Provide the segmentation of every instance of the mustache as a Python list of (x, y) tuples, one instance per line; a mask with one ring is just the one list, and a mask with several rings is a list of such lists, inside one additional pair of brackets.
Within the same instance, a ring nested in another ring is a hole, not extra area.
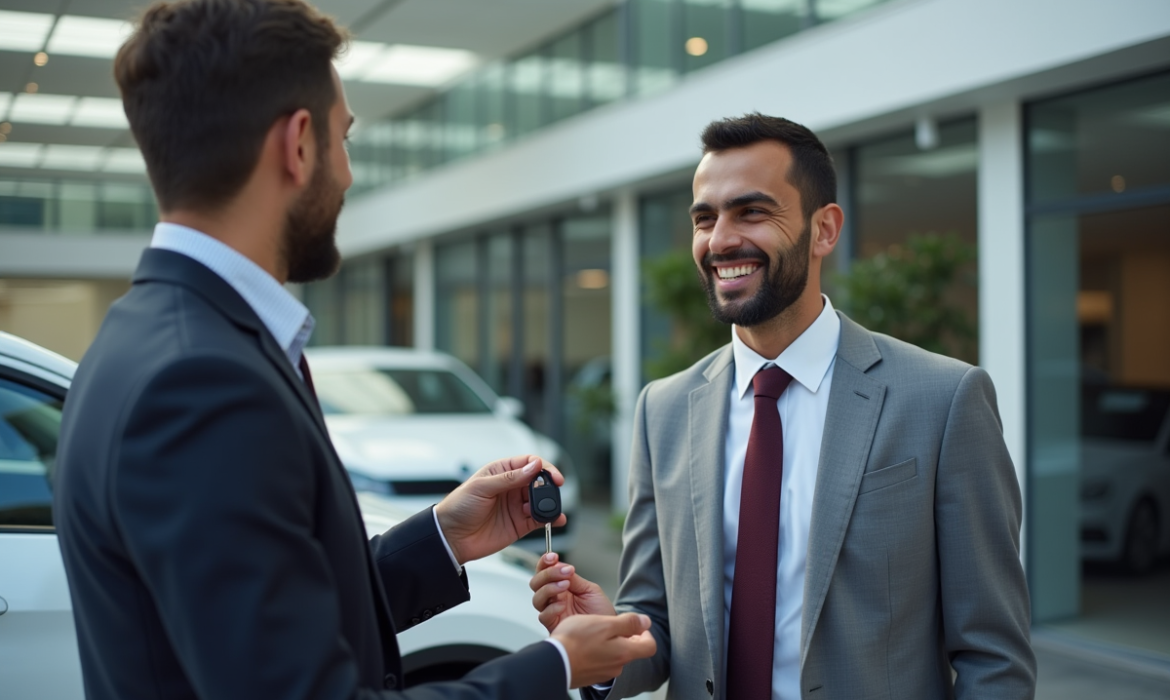
[(741, 250), (725, 253), (718, 254), (710, 252), (704, 255), (702, 262), (704, 267), (708, 268), (717, 263), (727, 263), (739, 261), (750, 260), (761, 262), (766, 268), (770, 262), (769, 258), (764, 252), (757, 250)]

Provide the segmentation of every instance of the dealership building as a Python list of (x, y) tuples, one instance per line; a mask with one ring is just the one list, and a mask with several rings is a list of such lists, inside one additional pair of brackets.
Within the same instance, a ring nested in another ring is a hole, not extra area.
[[(1089, 648), (1146, 656), (1170, 668), (1170, 575), (1164, 562), (1141, 578), (1084, 568), (1085, 555), (1120, 556), (1170, 539), (1170, 247), (1170, 3), (1161, 0), (519, 0), (485, 3), (475, 0), (321, 0), (317, 4), (353, 27), (357, 42), (338, 66), (359, 121), (349, 150), (356, 179), (337, 228), (344, 264), (338, 276), (297, 290), (316, 317), (315, 344), (399, 345), (450, 352), (478, 372), (497, 392), (522, 399), (527, 422), (568, 446), (587, 496), (622, 510), (633, 406), (657, 354), (680, 337), (671, 319), (647, 298), (646, 264), (690, 245), (690, 180), (700, 156), (699, 133), (711, 120), (753, 112), (787, 117), (814, 129), (834, 154), (846, 226), (830, 264), (833, 280), (917, 234), (954, 234), (977, 250), (968, 291), (958, 295), (978, 334), (962, 357), (985, 367), (995, 382), (1003, 428), (1025, 498), (1024, 556), (1036, 622)], [(9, 15), (35, 28), (0, 34), (0, 327), (76, 357), (83, 352), (110, 301), (124, 291), (157, 214), (109, 77), (111, 49), (70, 44), (60, 28), (112, 21), (133, 2), (98, 2), (105, 18), (48, 15), (32, 1), (0, 0), (0, 26)]]

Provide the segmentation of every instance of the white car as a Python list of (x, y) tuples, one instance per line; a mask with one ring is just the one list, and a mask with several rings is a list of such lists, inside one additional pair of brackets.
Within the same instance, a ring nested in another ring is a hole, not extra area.
[[(553, 462), (564, 474), (567, 482), (561, 489), (562, 509), (568, 516), (567, 526), (553, 529), (553, 548), (567, 559), (575, 543), (574, 516), (579, 500), (579, 485), (566, 452), (554, 441), (532, 430), (518, 418), (523, 406), (515, 398), (498, 396), (484, 381), (463, 363), (445, 353), (402, 348), (362, 347), (311, 348), (306, 351), (314, 383), (332, 440), (357, 490), (381, 494), (414, 512), (438, 502), (482, 465), (499, 458), (521, 454), (537, 454)], [(539, 530), (517, 544), (535, 553), (544, 553), (545, 541)]]
[[(72, 361), (0, 331), (0, 697), (4, 700), (81, 700), (84, 696), (69, 590), (51, 518), (51, 485), (62, 406), (76, 366)], [(519, 649), (548, 636), (533, 610), (528, 582), (535, 567), (535, 556), (513, 548), (466, 566), (473, 599), (398, 635), (408, 685), (429, 681), (459, 678), (477, 664)], [(410, 515), (378, 495), (358, 494), (367, 531), (372, 535), (383, 531)]]
[(1170, 553), (1170, 391), (1163, 389), (1086, 385), (1082, 392), (1081, 491), (1081, 551), (1083, 559), (1118, 562), (1132, 573), (1141, 574), (1150, 571), (1162, 556)]

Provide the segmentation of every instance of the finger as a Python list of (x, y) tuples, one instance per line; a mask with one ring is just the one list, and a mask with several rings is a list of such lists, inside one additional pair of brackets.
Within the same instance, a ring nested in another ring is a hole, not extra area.
[(564, 604), (556, 603), (540, 612), (538, 616), (538, 620), (545, 628), (551, 632), (556, 628), (560, 621), (560, 616), (565, 608)]
[(629, 637), (622, 641), (626, 642), (626, 652), (629, 656), (630, 660), (651, 657), (656, 652), (657, 644), (655, 639), (649, 630), (645, 630), (641, 634)]
[(558, 581), (543, 586), (536, 590), (532, 600), (534, 608), (538, 611), (544, 610), (563, 593), (567, 591), (569, 586), (569, 581)]
[(536, 570), (538, 572), (542, 571), (556, 564), (559, 559), (559, 554), (555, 552), (548, 552), (539, 559)]
[(496, 474), (490, 474), (486, 473), (481, 477), (467, 482), (470, 487), (474, 488), (475, 492), (481, 496), (492, 497), (513, 490), (524, 487), (539, 473), (541, 462), (540, 458), (535, 458), (519, 468), (511, 468)]
[(650, 629), (650, 620), (648, 616), (642, 614), (630, 613), (624, 613), (617, 616), (613, 620), (613, 633), (615, 636), (630, 637), (635, 637)]
[(530, 588), (534, 591), (546, 585), (563, 580), (568, 580), (574, 573), (574, 569), (570, 564), (557, 567), (548, 567), (537, 572), (530, 580)]

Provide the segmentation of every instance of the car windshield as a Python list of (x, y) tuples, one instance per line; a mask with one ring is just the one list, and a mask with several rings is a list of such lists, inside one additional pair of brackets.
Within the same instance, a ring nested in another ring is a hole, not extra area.
[(387, 416), (421, 414), (475, 414), (490, 413), (491, 409), (468, 385), (452, 372), (440, 369), (397, 369), (357, 367), (340, 369), (323, 369), (313, 373), (314, 385), (325, 415), (352, 415)]
[(1106, 438), (1135, 441), (1154, 441), (1158, 436), (1170, 406), (1170, 391), (1161, 390), (1087, 386), (1083, 388), (1081, 409), (1082, 415), (1081, 429), (1083, 437)]

